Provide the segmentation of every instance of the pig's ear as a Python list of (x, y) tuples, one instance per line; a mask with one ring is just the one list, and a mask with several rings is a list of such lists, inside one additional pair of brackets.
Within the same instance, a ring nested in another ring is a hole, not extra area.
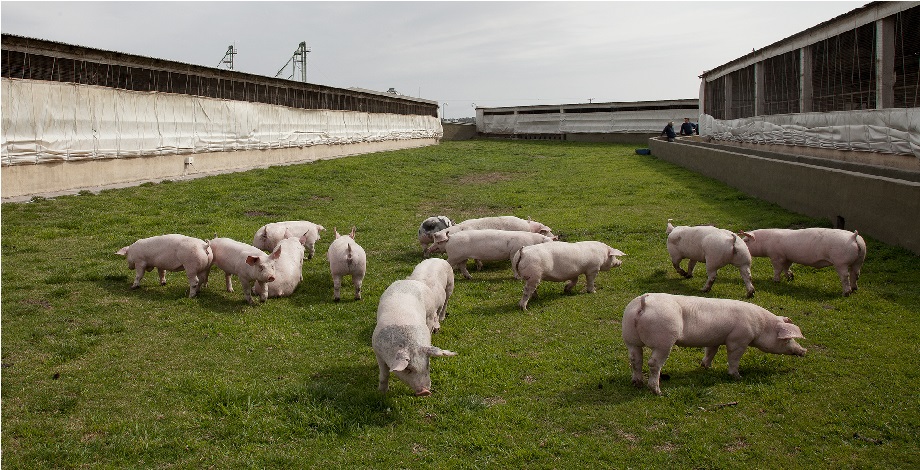
[(619, 250), (612, 247), (608, 249), (608, 256), (626, 256), (626, 254)]
[(776, 327), (777, 335), (778, 339), (782, 340), (796, 338), (804, 338), (804, 337), (799, 327), (795, 325), (790, 322), (786, 322), (787, 318), (783, 318), (784, 322), (777, 323)]
[(390, 369), (391, 372), (401, 371), (405, 370), (408, 366), (410, 361), (409, 355), (407, 350), (398, 350), (394, 358), (394, 361)]
[(334, 227), (334, 234), (336, 239), (340, 238), (341, 235), (337, 232), (337, 227)]
[(317, 225), (317, 230), (320, 231), (325, 231), (326, 229), (322, 226), (321, 225)]
[(275, 260), (280, 259), (282, 247), (279, 245), (275, 251), (271, 254), (270, 259)]
[(125, 256), (126, 256), (129, 248), (129, 246), (126, 246), (122, 248), (115, 253), (116, 255)]
[(247, 256), (246, 261), (247, 264), (251, 266), (256, 264), (258, 262), (259, 258), (260, 257), (254, 256)]
[(285, 231), (283, 236), (282, 239), (285, 239), (290, 238), (293, 236), (290, 231), (288, 227), (285, 227)]
[(755, 236), (752, 234), (743, 231), (739, 231), (738, 234), (746, 243), (749, 240), (755, 240)]
[(434, 346), (430, 346), (422, 350), (424, 353), (431, 357), (438, 357), (457, 356), (458, 354), (454, 352), (447, 350), (443, 350)]
[(300, 244), (304, 246), (307, 241), (307, 233), (304, 233), (299, 239)]
[(355, 239), (356, 229), (355, 225), (354, 227), (353, 225), (350, 235), (352, 239)]

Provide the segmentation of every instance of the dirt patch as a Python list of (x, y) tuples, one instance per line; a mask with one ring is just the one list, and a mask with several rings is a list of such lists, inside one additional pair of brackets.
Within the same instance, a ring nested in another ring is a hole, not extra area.
[(484, 173), (465, 175), (457, 179), (456, 182), (460, 184), (486, 184), (513, 180), (516, 175), (512, 173), (498, 172), (490, 172), (488, 173)]
[(52, 309), (51, 303), (46, 300), (40, 299), (24, 299), (22, 302), (23, 304), (41, 307), (46, 310)]
[(243, 214), (249, 217), (254, 217), (271, 216), (272, 214), (262, 211), (247, 211)]

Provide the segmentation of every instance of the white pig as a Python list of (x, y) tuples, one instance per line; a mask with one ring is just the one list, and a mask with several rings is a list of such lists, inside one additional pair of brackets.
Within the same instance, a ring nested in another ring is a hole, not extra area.
[(312, 259), (315, 253), (315, 242), (320, 239), (320, 232), (326, 230), (323, 226), (307, 221), (286, 221), (266, 224), (258, 229), (254, 235), (253, 246), (266, 251), (274, 249), (282, 239), (286, 238), (286, 230), (290, 231), (287, 236), (300, 239), (304, 235), (306, 235), (306, 240), (303, 244), (308, 253), (308, 259)]
[(454, 225), (453, 221), (445, 216), (432, 216), (423, 221), (418, 231), (418, 239), (420, 244), (424, 249), (433, 242), (432, 235), (436, 232), (446, 229)]
[(253, 246), (227, 238), (215, 238), (209, 241), (214, 255), (214, 263), (225, 272), (226, 288), (228, 292), (233, 292), (231, 276), (235, 274), (239, 277), (246, 300), (250, 305), (255, 304), (251, 294), (254, 281), (260, 282), (261, 288), (257, 293), (261, 301), (266, 301), (268, 294), (266, 285), (275, 280), (275, 263), (280, 258), (282, 251), (282, 246), (277, 247), (271, 255), (267, 255), (261, 250)]
[(512, 256), (512, 268), (515, 278), (525, 280), (523, 295), (518, 307), (525, 311), (529, 300), (534, 295), (539, 284), (543, 280), (558, 282), (567, 282), (563, 291), (569, 293), (573, 290), (580, 275), (584, 274), (587, 282), (587, 293), (595, 292), (594, 280), (600, 271), (608, 271), (613, 267), (618, 267), (623, 262), (616, 257), (626, 255), (619, 250), (597, 241), (585, 241), (572, 243), (555, 241), (556, 242), (525, 246)]
[[(299, 238), (285, 237), (276, 248), (281, 250), (281, 255), (275, 263), (275, 279), (267, 284), (267, 296), (271, 298), (289, 296), (295, 291), (302, 279), (302, 270), (305, 251), (304, 244), (309, 234), (305, 234)], [(261, 282), (256, 281), (253, 288), (254, 292), (260, 292), (266, 288)]]
[(856, 231), (850, 232), (845, 230), (822, 228), (807, 228), (798, 230), (784, 229), (760, 229), (741, 234), (752, 256), (757, 257), (766, 257), (770, 259), (774, 270), (773, 281), (780, 281), (783, 272), (790, 281), (794, 278), (790, 268), (793, 263), (819, 268), (830, 266), (834, 267), (840, 279), (844, 297), (857, 290), (857, 282), (866, 254), (865, 240)]
[[(696, 262), (705, 262), (707, 272), (707, 281), (701, 291), (709, 292), (716, 278), (718, 270), (722, 267), (730, 264), (739, 268), (740, 274), (747, 290), (747, 298), (753, 297), (755, 291), (751, 278), (751, 255), (747, 246), (739, 236), (730, 231), (711, 226), (672, 226), (672, 219), (668, 219), (667, 230), (667, 249), (673, 266), (678, 273), (686, 278), (691, 278)], [(679, 265), (684, 258), (689, 259), (687, 271), (683, 270)]]
[(347, 275), (351, 276), (355, 289), (355, 299), (360, 301), (362, 283), (366, 273), (366, 252), (355, 240), (356, 227), (352, 227), (350, 235), (341, 236), (334, 227), (335, 239), (330, 245), (327, 252), (327, 257), (334, 286), (334, 300), (339, 302), (342, 278)]
[(522, 247), (555, 241), (553, 238), (537, 233), (488, 229), (468, 230), (448, 235), (436, 243), (444, 246), (438, 248), (448, 254), (447, 262), (454, 268), (458, 268), (466, 279), (472, 279), (467, 267), (467, 260), (472, 259), (476, 260), (478, 269), (482, 266), (482, 261), (490, 261), (509, 260)]
[(467, 220), (440, 231), (432, 234), (433, 242), (425, 251), (426, 254), (432, 253), (443, 252), (443, 245), (438, 245), (438, 242), (443, 241), (450, 235), (459, 232), (469, 230), (481, 230), (488, 229), (537, 233), (550, 237), (555, 237), (550, 228), (543, 224), (529, 219), (525, 220), (514, 216), (497, 216), (495, 217), (486, 217)]
[(455, 283), (453, 269), (447, 261), (437, 258), (432, 258), (423, 261), (416, 266), (411, 274), (407, 279), (420, 281), (426, 284), (432, 292), (433, 297), (437, 306), (438, 324), (445, 319), (447, 315), (446, 310), (449, 299), (453, 292)]
[(431, 345), (431, 332), (426, 322), (428, 315), (427, 297), (431, 292), (423, 282), (412, 280), (398, 280), (389, 286), (380, 298), (377, 313), (377, 322), (372, 337), (372, 343), (379, 369), (379, 391), (386, 392), (389, 386), (389, 374), (392, 372), (415, 392), (415, 396), (429, 396), (431, 392), (430, 357), (457, 356), (455, 352), (440, 349)]
[(808, 351), (796, 342), (794, 338), (803, 338), (801, 331), (789, 318), (777, 316), (757, 305), (737, 300), (708, 298), (657, 293), (647, 293), (633, 299), (624, 310), (622, 324), (622, 337), (627, 347), (632, 371), (632, 384), (641, 387), (643, 380), (643, 347), (650, 347), (648, 387), (657, 395), (661, 395), (659, 383), (661, 370), (673, 346), (706, 348), (701, 364), (704, 368), (709, 368), (720, 346), (726, 345), (728, 360), (728, 372), (732, 377), (739, 378), (739, 361), (749, 345), (769, 353), (803, 356)]
[(137, 289), (145, 273), (155, 268), (158, 270), (160, 284), (165, 285), (166, 281), (165, 277), (166, 271), (185, 271), (190, 285), (189, 298), (195, 297), (207, 283), (210, 269), (213, 262), (213, 254), (208, 242), (200, 239), (178, 234), (170, 234), (141, 239), (128, 246), (122, 248), (115, 253), (126, 257), (128, 264), (128, 269), (136, 269), (136, 276), (131, 288)]

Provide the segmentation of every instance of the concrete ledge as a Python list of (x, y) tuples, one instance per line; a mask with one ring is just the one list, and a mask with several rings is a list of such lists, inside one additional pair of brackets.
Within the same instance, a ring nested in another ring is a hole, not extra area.
[[(920, 183), (906, 180), (781, 159), (758, 155), (748, 155), (740, 148), (733, 152), (699, 143), (668, 142), (655, 138), (648, 141), (653, 156), (723, 182), (752, 196), (775, 203), (788, 210), (813, 217), (828, 219), (834, 227), (842, 224), (846, 230), (855, 230), (889, 244), (900, 246), (920, 255)], [(749, 227), (753, 229), (767, 227)]]
[[(397, 140), (336, 145), (320, 145), (298, 148), (235, 151), (151, 156), (145, 157), (54, 162), (26, 165), (2, 166), (2, 202), (13, 202), (26, 201), (35, 196), (49, 197), (77, 193), (83, 190), (96, 191), (121, 187), (135, 186), (147, 182), (158, 182), (165, 179), (178, 180), (192, 179), (217, 174), (243, 171), (273, 166), (296, 164), (355, 155), (436, 145), (439, 139), (427, 139)], [(184, 164), (188, 157), (194, 158), (191, 165)]]

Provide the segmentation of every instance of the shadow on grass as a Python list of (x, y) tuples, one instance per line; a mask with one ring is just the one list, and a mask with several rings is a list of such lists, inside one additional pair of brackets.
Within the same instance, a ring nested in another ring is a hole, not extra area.
[(363, 366), (333, 366), (314, 373), (307, 380), (277, 392), (270, 398), (278, 404), (286, 425), (296, 433), (316, 433), (348, 436), (366, 427), (384, 427), (399, 421), (399, 416), (390, 400), (389, 395), (377, 391), (376, 368), (372, 371)]

